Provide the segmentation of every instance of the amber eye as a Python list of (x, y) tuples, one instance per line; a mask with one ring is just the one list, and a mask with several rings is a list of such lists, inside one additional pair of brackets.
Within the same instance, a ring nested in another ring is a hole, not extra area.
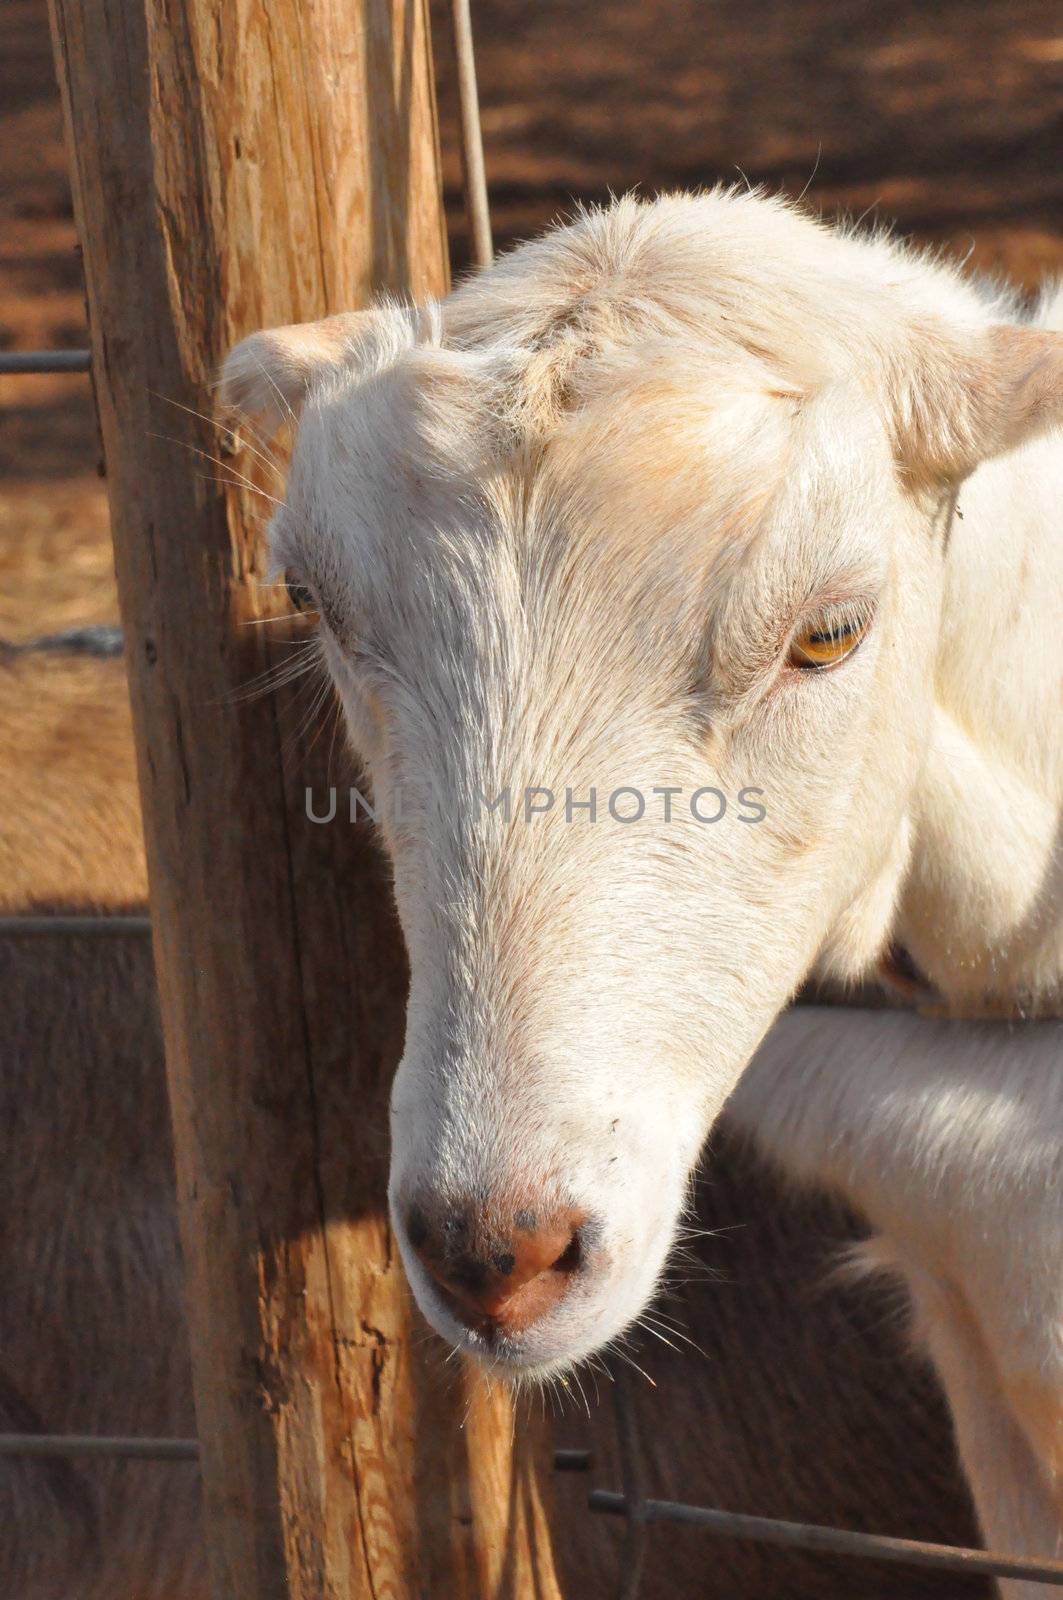
[(798, 629), (791, 642), (788, 657), (789, 665), (803, 670), (827, 668), (837, 664), (853, 653), (870, 629), (871, 619), (869, 615), (840, 612), (827, 612), (812, 618)]
[(312, 620), (316, 620), (318, 616), (318, 608), (311, 592), (292, 569), (285, 571), (284, 580), (290, 602), (294, 608)]

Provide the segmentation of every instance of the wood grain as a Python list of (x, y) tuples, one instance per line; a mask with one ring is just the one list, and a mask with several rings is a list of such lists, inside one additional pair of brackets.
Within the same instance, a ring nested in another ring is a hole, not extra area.
[[(557, 1596), (543, 1505), (542, 1436), (529, 1426), (512, 1435), (509, 1397), (442, 1363), (414, 1319), (384, 1212), (387, 1086), (402, 1043), (405, 965), (385, 868), (364, 826), (314, 826), (303, 812), (304, 785), (324, 782), (333, 736), (301, 732), (298, 694), (246, 697), (247, 685), (289, 657), (301, 627), (267, 583), (259, 524), (270, 504), (238, 484), (243, 472), (272, 494), (278, 483), (210, 421), (212, 378), (227, 347), (251, 329), (359, 305), (380, 288), (424, 297), (448, 284), (425, 0), (51, 0), (52, 22), (88, 292), (96, 394), (105, 454), (138, 758), (171, 1101), (212, 1566), (217, 1594), (242, 1600)], [(347, 774), (333, 749), (332, 781)]]

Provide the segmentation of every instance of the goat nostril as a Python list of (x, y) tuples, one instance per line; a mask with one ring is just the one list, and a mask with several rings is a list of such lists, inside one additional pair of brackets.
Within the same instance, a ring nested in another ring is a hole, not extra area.
[(426, 1216), (419, 1206), (414, 1204), (409, 1207), (406, 1218), (406, 1230), (410, 1245), (415, 1250), (420, 1250), (428, 1238), (429, 1226)]
[(575, 1228), (569, 1243), (562, 1253), (553, 1264), (552, 1270), (568, 1273), (576, 1272), (582, 1264), (582, 1252), (579, 1228)]

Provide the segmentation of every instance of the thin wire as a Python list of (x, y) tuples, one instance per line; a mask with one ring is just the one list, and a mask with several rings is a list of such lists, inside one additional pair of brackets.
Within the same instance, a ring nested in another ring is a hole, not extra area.
[(623, 1487), (624, 1514), (627, 1519), (627, 1530), (621, 1562), (621, 1575), (617, 1594), (618, 1600), (637, 1600), (646, 1554), (646, 1517), (645, 1475), (630, 1376), (627, 1370), (618, 1366), (614, 1370), (614, 1411)]
[(91, 353), (87, 350), (62, 350), (0, 353), (0, 376), (65, 372), (88, 372), (91, 366)]
[[(638, 1502), (640, 1514), (646, 1522), (668, 1521), (696, 1525), (716, 1535), (812, 1551), (835, 1553), (942, 1570), (993, 1575), (1063, 1587), (1063, 1561), (1038, 1561), (990, 1552), (742, 1514), (677, 1502), (649, 1499)], [(587, 1500), (591, 1511), (629, 1516), (627, 1495), (594, 1489)], [(624, 1597), (635, 1594), (629, 1585), (622, 1590)]]
[(489, 267), (493, 259), (493, 247), (485, 169), (470, 8), (470, 0), (451, 0), (452, 17), (461, 128), (461, 149), (465, 202), (470, 238), (470, 254), (473, 264), (479, 268)]
[(100, 936), (128, 935), (147, 936), (151, 931), (151, 918), (146, 915), (117, 915), (15, 914), (0, 917), (0, 935), (51, 936), (85, 935)]

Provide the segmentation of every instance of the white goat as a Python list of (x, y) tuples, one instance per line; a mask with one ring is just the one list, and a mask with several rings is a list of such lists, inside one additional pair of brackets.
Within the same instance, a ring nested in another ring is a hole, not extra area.
[(393, 1094), (392, 1214), (417, 1300), (445, 1337), (514, 1374), (557, 1370), (607, 1343), (644, 1307), (669, 1253), (692, 1165), (725, 1101), (787, 1169), (837, 1186), (882, 1230), (875, 1258), (902, 1273), (945, 1388), (988, 1539), (1017, 1551), (1055, 1553), (1063, 1515), (1063, 1032), (1051, 1021), (1013, 1025), (798, 1011), (757, 1046), (809, 971), (860, 977), (902, 945), (954, 1015), (1050, 1016), (1059, 1010), (1063, 964), (1059, 852), (1063, 753), (1057, 734), (1063, 655), (1063, 447), (1063, 349), (1050, 300), (1029, 320), (1013, 301), (889, 240), (828, 229), (775, 199), (718, 192), (614, 205), (521, 248), (426, 311), (389, 307), (250, 337), (228, 359), (223, 392), (231, 406), (274, 422), (299, 412), (286, 504), (271, 528), (275, 560), (320, 611), (323, 649), (372, 780), (413, 968), (407, 1039)]

